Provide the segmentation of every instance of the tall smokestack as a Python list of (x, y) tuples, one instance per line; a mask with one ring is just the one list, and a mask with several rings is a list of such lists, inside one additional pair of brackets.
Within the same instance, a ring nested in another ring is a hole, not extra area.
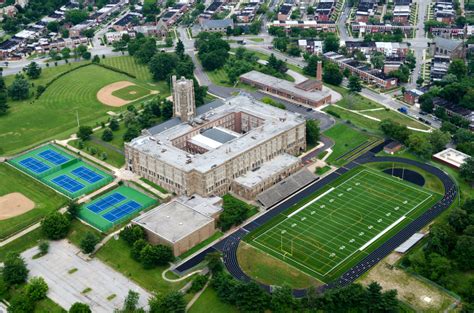
[(322, 81), (322, 61), (318, 61), (317, 64), (316, 78), (318, 81)]

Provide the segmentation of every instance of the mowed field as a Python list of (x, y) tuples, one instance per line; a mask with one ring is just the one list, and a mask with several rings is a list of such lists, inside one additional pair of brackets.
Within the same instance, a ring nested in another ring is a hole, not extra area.
[(324, 282), (329, 282), (349, 268), (395, 233), (437, 201), (441, 196), (430, 191), (386, 174), (365, 167), (361, 167), (344, 175), (310, 200), (306, 198), (305, 203), (292, 208), (292, 212), (281, 215), (249, 236), (246, 240), (255, 247)]
[(21, 215), (0, 221), (0, 240), (34, 223), (47, 214), (56, 210), (65, 205), (67, 201), (65, 197), (62, 196), (18, 170), (4, 163), (0, 163), (0, 197), (11, 193), (18, 192), (27, 197), (35, 203), (34, 209)]
[(150, 94), (150, 90), (137, 85), (132, 85), (134, 86), (128, 86), (118, 90), (112, 92), (112, 95), (122, 99), (125, 100), (132, 101), (143, 97)]
[[(36, 100), (32, 97), (23, 101), (9, 101), (11, 108), (6, 116), (0, 117), (0, 155), (11, 155), (42, 142), (55, 138), (64, 138), (77, 130), (77, 115), (81, 124), (94, 126), (97, 122), (106, 121), (108, 117), (106, 111), (124, 111), (126, 107), (116, 108), (104, 105), (97, 100), (97, 93), (102, 87), (118, 81), (130, 81), (146, 89), (158, 90), (161, 96), (166, 96), (170, 93), (166, 82), (152, 83), (151, 78), (146, 65), (137, 64), (131, 57), (104, 58), (101, 62), (105, 63), (136, 75), (137, 79), (133, 79), (125, 75), (94, 65), (87, 66), (76, 70), (63, 76), (50, 85), (44, 93)], [(36, 86), (29, 89), (34, 92), (37, 85), (44, 85), (58, 75), (83, 63), (71, 64), (56, 67), (44, 68), (39, 79), (30, 81)], [(5, 79), (8, 86), (13, 81), (13, 77), (7, 75)]]

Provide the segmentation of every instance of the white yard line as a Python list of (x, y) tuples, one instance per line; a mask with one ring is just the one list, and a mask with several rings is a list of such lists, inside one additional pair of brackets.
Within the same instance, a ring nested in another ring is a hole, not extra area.
[(401, 217), (396, 221), (383, 230), (370, 240), (358, 249), (360, 251), (362, 251), (378, 239), (386, 233), (397, 225), (407, 217), (405, 215)]
[(312, 200), (306, 204), (304, 205), (299, 209), (290, 214), (289, 214), (287, 218), (290, 218), (301, 211), (307, 207), (311, 205), (318, 200), (331, 192), (336, 188), (332, 187), (331, 188), (322, 194)]

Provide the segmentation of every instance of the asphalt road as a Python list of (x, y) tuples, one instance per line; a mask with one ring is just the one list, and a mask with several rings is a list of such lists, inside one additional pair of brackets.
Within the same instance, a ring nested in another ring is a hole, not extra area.
[[(375, 155), (388, 142), (384, 142), (345, 166), (321, 180), (311, 183), (308, 187), (301, 190), (256, 219), (241, 227), (211, 247), (176, 267), (174, 271), (178, 274), (182, 274), (201, 262), (209, 252), (218, 251), (222, 253), (225, 266), (229, 272), (237, 279), (243, 281), (248, 281), (252, 279), (244, 273), (238, 264), (237, 255), (237, 249), (241, 239), (249, 232), (268, 222), (274, 217), (288, 209), (293, 205), (317, 191), (351, 169), (367, 163), (376, 162), (397, 162), (416, 166), (438, 177), (444, 185), (445, 192), (444, 197), (431, 208), (395, 235), (389, 239), (365, 258), (334, 281), (321, 287), (321, 291), (338, 286), (350, 284), (404, 242), (416, 232), (427, 224), (449, 207), (452, 202), (456, 200), (457, 194), (456, 185), (446, 173), (439, 169), (430, 165), (416, 161), (397, 157), (376, 157)], [(306, 289), (294, 289), (293, 294), (297, 297), (302, 297), (306, 295)], [(266, 291), (271, 291), (271, 286), (259, 283)]]

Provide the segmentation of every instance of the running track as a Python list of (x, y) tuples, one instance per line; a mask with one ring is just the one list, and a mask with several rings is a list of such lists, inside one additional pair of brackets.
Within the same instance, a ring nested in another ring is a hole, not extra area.
[[(388, 142), (384, 142), (338, 170), (279, 204), (255, 220), (240, 228), (211, 247), (176, 267), (174, 272), (180, 275), (202, 262), (209, 252), (218, 251), (222, 253), (225, 267), (237, 280), (248, 281), (252, 280), (241, 269), (237, 260), (237, 249), (241, 239), (249, 232), (268, 222), (273, 218), (301, 200), (316, 192), (325, 185), (333, 181), (346, 172), (362, 164), (374, 162), (397, 162), (416, 166), (438, 177), (444, 185), (445, 193), (443, 198), (432, 207), (379, 247), (333, 282), (321, 287), (321, 291), (337, 286), (343, 286), (351, 283), (376, 264), (415, 233), (426, 225), (451, 205), (456, 198), (457, 190), (455, 183), (445, 172), (431, 165), (408, 159), (396, 157), (376, 157), (375, 154), (382, 150)], [(294, 297), (304, 297), (307, 289), (293, 289)], [(259, 283), (267, 291), (271, 292), (271, 286)]]

